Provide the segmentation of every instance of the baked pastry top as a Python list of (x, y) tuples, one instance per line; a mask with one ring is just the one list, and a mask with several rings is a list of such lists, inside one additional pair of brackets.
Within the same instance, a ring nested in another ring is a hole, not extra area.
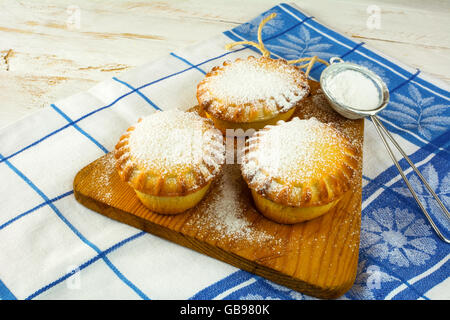
[(222, 135), (213, 125), (211, 120), (200, 117), (197, 113), (173, 110), (154, 113), (139, 120), (137, 124), (130, 127), (121, 137), (115, 148), (116, 167), (121, 178), (136, 190), (154, 196), (183, 196), (197, 191), (213, 180), (219, 173), (225, 159), (225, 149)]
[(358, 158), (356, 150), (342, 133), (332, 126), (321, 122), (314, 118), (303, 120), (294, 117), (290, 122), (280, 121), (276, 126), (267, 126), (249, 139), (245, 148), (241, 165), (241, 169), (244, 179), (252, 190), (258, 194), (272, 201), (286, 206), (303, 207), (321, 206), (334, 201), (346, 192), (351, 187), (354, 174), (358, 167)]
[(309, 86), (305, 75), (298, 67), (288, 64), (286, 60), (280, 59), (274, 59), (263, 57), (257, 58), (250, 56), (246, 59), (237, 59), (233, 62), (227, 61), (221, 66), (214, 67), (197, 86), (197, 98), (200, 106), (209, 114), (220, 119), (233, 122), (246, 122), (261, 121), (272, 118), (293, 108), (309, 93)]

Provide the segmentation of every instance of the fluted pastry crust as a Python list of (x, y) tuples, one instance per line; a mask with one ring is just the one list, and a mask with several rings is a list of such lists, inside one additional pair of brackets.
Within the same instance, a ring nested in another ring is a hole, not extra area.
[(296, 207), (310, 207), (326, 205), (342, 196), (352, 185), (355, 173), (359, 167), (357, 151), (343, 134), (330, 125), (322, 123), (314, 118), (303, 120), (295, 118), (288, 122), (281, 121), (275, 126), (268, 126), (254, 135), (247, 143), (241, 165), (241, 169), (244, 179), (252, 190), (265, 198), (282, 205)]
[(299, 105), (303, 98), (309, 94), (309, 86), (305, 75), (298, 67), (289, 64), (283, 59), (274, 59), (263, 57), (257, 58), (250, 56), (246, 59), (237, 59), (233, 62), (227, 61), (221, 66), (214, 67), (197, 86), (197, 99), (200, 106), (209, 114), (216, 118), (227, 121), (240, 123), (247, 122), (263, 121), (274, 117), (281, 113), (285, 113)]
[(185, 196), (201, 189), (218, 176), (223, 165), (225, 157), (225, 150), (223, 136), (213, 125), (211, 120), (200, 117), (197, 113), (172, 110), (155, 113), (138, 121), (138, 123), (130, 127), (121, 137), (115, 148), (114, 155), (116, 159), (116, 167), (121, 178), (137, 191), (153, 196)]

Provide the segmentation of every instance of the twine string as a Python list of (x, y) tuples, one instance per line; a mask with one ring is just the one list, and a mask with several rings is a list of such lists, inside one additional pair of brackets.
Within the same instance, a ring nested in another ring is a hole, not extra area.
[[(262, 38), (262, 30), (265, 24), (269, 21), (277, 16), (277, 13), (272, 13), (261, 21), (258, 28), (257, 35), (258, 43), (251, 41), (239, 41), (227, 44), (226, 43), (225, 49), (230, 50), (234, 47), (240, 45), (249, 45), (254, 47), (259, 50), (263, 57), (270, 57), (271, 53), (264, 45)], [(297, 67), (302, 69), (306, 68), (305, 72), (305, 76), (308, 77), (313, 65), (317, 62), (321, 63), (327, 66), (330, 64), (326, 61), (321, 59), (317, 56), (311, 57), (305, 57), (293, 60), (288, 60), (287, 63), (290, 64), (295, 64), (303, 62), (308, 62)]]

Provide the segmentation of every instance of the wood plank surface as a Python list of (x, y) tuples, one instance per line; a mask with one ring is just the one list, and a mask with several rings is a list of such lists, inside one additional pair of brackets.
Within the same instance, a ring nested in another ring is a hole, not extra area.
[[(187, 0), (144, 1), (126, 0), (117, 1), (95, 0), (82, 0), (71, 2), (60, 0), (32, 1), (2, 0), (0, 7), (0, 128), (10, 124), (22, 117), (68, 96), (88, 89), (98, 82), (157, 59), (176, 49), (207, 39), (247, 21), (280, 2), (275, 0), (225, 1), (218, 0), (202, 1)], [(390, 0), (320, 0), (303, 0), (292, 2), (320, 21), (352, 38), (436, 77), (446, 81), (450, 81), (450, 34), (448, 30), (448, 19), (450, 12), (448, 1)], [(367, 23), (369, 17), (368, 8), (375, 5), (380, 9), (380, 28), (368, 28)], [(72, 9), (79, 8), (79, 24), (73, 23), (76, 14)]]
[[(356, 175), (355, 184), (344, 196), (337, 206), (323, 216), (310, 221), (293, 225), (285, 225), (276, 223), (263, 217), (255, 208), (248, 188), (241, 176), (239, 164), (226, 164), (221, 177), (212, 185), (211, 190), (202, 202), (194, 208), (178, 215), (163, 215), (152, 212), (142, 205), (136, 196), (133, 189), (121, 180), (116, 171), (114, 156), (110, 153), (95, 161), (80, 171), (74, 179), (74, 191), (76, 199), (85, 206), (101, 214), (182, 245), (303, 293), (322, 298), (335, 298), (345, 293), (352, 285), (355, 280), (359, 247), (361, 203), (361, 165)], [(347, 135), (361, 155), (363, 138), (363, 120), (346, 120), (331, 110), (322, 93), (317, 92), (319, 84), (311, 82), (312, 95), (307, 98), (301, 110), (296, 111), (295, 117), (306, 118), (313, 116), (324, 122), (330, 123)]]

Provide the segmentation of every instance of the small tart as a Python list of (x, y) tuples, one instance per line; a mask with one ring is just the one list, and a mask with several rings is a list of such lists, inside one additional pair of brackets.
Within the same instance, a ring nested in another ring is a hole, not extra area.
[(285, 59), (274, 59), (263, 57), (257, 58), (250, 56), (246, 59), (237, 59), (233, 62), (225, 61), (222, 66), (214, 67), (197, 86), (197, 99), (200, 105), (207, 114), (223, 132), (222, 127), (232, 128), (243, 127), (258, 129), (268, 124), (274, 124), (280, 120), (288, 120), (292, 115), (294, 110), (309, 93), (309, 85), (303, 72), (297, 66), (289, 65)]
[(353, 182), (354, 174), (358, 168), (358, 153), (345, 136), (333, 126), (319, 122), (315, 117), (304, 121), (294, 117), (290, 122), (281, 121), (275, 126), (268, 126), (248, 139), (242, 160), (241, 169), (244, 179), (251, 190), (256, 205), (259, 211), (267, 217), (281, 223), (295, 223), (315, 218), (330, 210), (350, 188)]
[(121, 137), (115, 148), (116, 167), (120, 177), (134, 189), (141, 202), (153, 211), (170, 214), (184, 211), (194, 206), (202, 199), (212, 182), (219, 174), (225, 159), (225, 150), (223, 137), (219, 131), (215, 129), (211, 120), (200, 117), (197, 113), (172, 110), (157, 112), (139, 120), (137, 124), (130, 127)]

